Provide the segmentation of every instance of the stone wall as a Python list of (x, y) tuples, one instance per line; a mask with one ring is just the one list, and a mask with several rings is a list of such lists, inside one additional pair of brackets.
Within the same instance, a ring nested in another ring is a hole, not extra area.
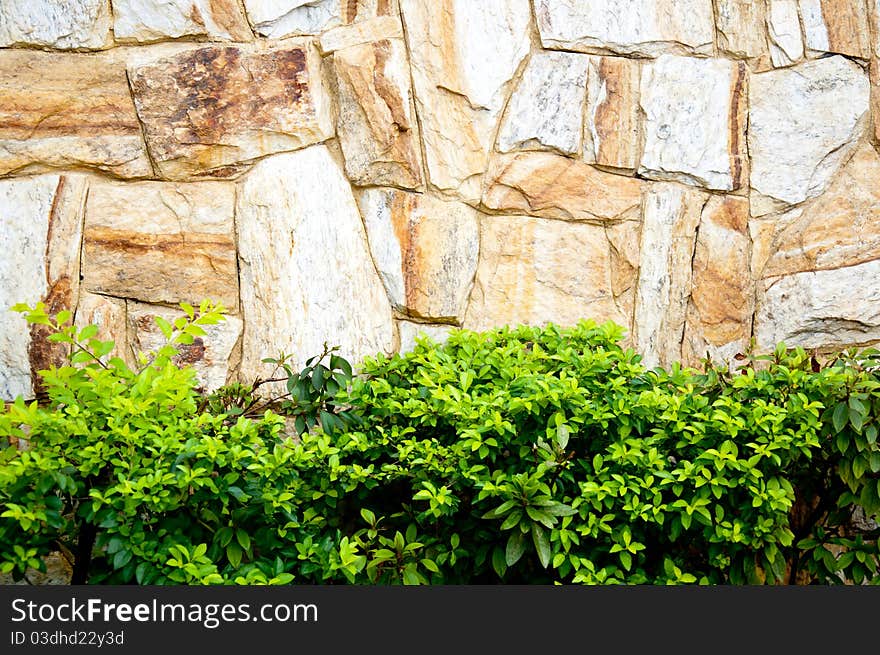
[[(224, 303), (231, 317), (186, 351), (206, 388), (266, 373), (260, 360), (283, 349), (305, 359), (330, 341), (352, 358), (409, 346), (422, 329), (441, 339), (449, 325), (480, 329), (507, 323), (572, 323), (582, 318), (617, 321), (650, 364), (731, 358), (754, 338), (764, 351), (779, 341), (822, 349), (880, 341), (880, 0), (119, 0), (0, 0), (0, 306), (44, 300), (52, 310), (72, 309), (79, 324), (98, 322), (123, 357), (157, 342), (152, 316), (173, 316), (175, 303), (211, 297)], [(34, 394), (34, 372), (60, 357), (39, 329), (27, 330), (18, 314), (0, 314), (0, 398)]]

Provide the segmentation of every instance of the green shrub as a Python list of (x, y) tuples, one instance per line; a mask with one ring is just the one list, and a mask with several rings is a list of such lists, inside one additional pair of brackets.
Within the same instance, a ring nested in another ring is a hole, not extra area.
[[(821, 583), (879, 581), (877, 527), (852, 521), (857, 504), (869, 517), (880, 510), (878, 353), (848, 351), (822, 367), (803, 351), (780, 348), (768, 358), (749, 358), (739, 372), (645, 369), (634, 352), (620, 347), (621, 327), (585, 322), (571, 329), (522, 327), (480, 333), (454, 331), (442, 347), (423, 340), (410, 354), (367, 358), (354, 378), (347, 363), (327, 349), (298, 373), (280, 356), (287, 393), (260, 402), (254, 392), (264, 381), (199, 398), (191, 371), (172, 366), (173, 345), (195, 334), (201, 323), (220, 319), (217, 309), (207, 306), (165, 330), (172, 344), (134, 372), (115, 360), (102, 365), (83, 351), (101, 358), (113, 344), (90, 343), (91, 327), (77, 333), (59, 316), (51, 327), (74, 347), (75, 365), (43, 373), (51, 402), (44, 408), (18, 401), (0, 416), (0, 435), (28, 440), (29, 449), (5, 448), (0, 475), (0, 569), (21, 573), (58, 545), (81, 553), (78, 564), (90, 582), (193, 583), (652, 583)], [(285, 439), (281, 412), (293, 419), (299, 440)], [(34, 322), (50, 321), (40, 309), (27, 315)]]

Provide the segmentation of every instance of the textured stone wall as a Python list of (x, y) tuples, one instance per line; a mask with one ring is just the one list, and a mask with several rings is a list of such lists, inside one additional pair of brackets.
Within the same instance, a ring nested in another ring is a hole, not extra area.
[[(98, 322), (124, 357), (158, 342), (152, 316), (173, 316), (175, 303), (211, 297), (227, 305), (231, 318), (185, 352), (206, 388), (266, 373), (260, 359), (283, 349), (305, 359), (329, 340), (351, 357), (409, 347), (420, 330), (440, 339), (450, 325), (479, 329), (507, 323), (611, 319), (623, 325), (649, 364), (731, 358), (754, 338), (764, 351), (779, 341), (821, 349), (880, 341), (880, 0), (100, 0), (0, 0), (0, 306), (44, 300), (52, 310), (72, 309), (79, 324)], [(10, 311), (0, 314), (0, 398), (34, 394), (34, 371), (58, 360), (60, 353)]]

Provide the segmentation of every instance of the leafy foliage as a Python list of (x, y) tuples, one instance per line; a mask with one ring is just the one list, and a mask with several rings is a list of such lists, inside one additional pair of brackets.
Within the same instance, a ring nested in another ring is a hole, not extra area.
[[(70, 316), (46, 317), (42, 309), (21, 308), (32, 322), (47, 321), (78, 361), (43, 373), (51, 401), (45, 408), (19, 400), (0, 416), (0, 437), (27, 441), (28, 449), (6, 447), (0, 457), (0, 554), (0, 569), (21, 573), (59, 545), (77, 553), (90, 582), (459, 584), (464, 583), (702, 584), (878, 582), (878, 531), (868, 518), (880, 512), (878, 352), (849, 350), (822, 366), (803, 350), (780, 347), (770, 356), (749, 358), (735, 375), (723, 368), (646, 370), (635, 352), (620, 345), (622, 329), (612, 324), (507, 328), (481, 333), (454, 331), (442, 347), (424, 340), (409, 354), (367, 358), (355, 377), (348, 363), (328, 348), (296, 372), (285, 355), (271, 360), (284, 375), (198, 397), (191, 371), (173, 366), (174, 345), (197, 334), (200, 325), (222, 318), (220, 308), (205, 305), (164, 329), (171, 344), (130, 370), (119, 360), (101, 361), (113, 345), (94, 341), (95, 331), (64, 327)], [(267, 382), (284, 383), (285, 392), (267, 401), (254, 392)], [(298, 439), (286, 438), (278, 411), (294, 417)]]

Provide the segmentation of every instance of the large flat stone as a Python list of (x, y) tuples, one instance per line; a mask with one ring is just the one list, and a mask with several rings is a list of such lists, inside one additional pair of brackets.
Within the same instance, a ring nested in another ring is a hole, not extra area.
[(758, 347), (765, 351), (772, 350), (780, 341), (791, 347), (800, 346), (807, 348), (836, 348), (880, 340), (880, 259), (853, 266), (837, 269), (798, 273), (788, 276), (766, 279), (759, 284), (755, 331)]
[(794, 67), (753, 75), (750, 81), (749, 150), (751, 160), (752, 215), (763, 215), (787, 205), (796, 204), (822, 193), (841, 164), (851, 153), (855, 143), (863, 130), (869, 108), (870, 85), (866, 73), (857, 65), (838, 55), (804, 63)]
[(111, 29), (112, 23), (110, 0), (3, 0), (0, 4), (0, 47), (17, 46), (27, 46), (48, 47), (56, 49), (101, 49), (111, 46), (113, 42)]
[(552, 322), (561, 325), (572, 325), (583, 319), (593, 319), (599, 322), (610, 320), (627, 327), (631, 320), (616, 303), (612, 290), (612, 264), (609, 244), (602, 226), (517, 216), (487, 216), (482, 219), (480, 261), (464, 324), (465, 328), (479, 330), (521, 323), (537, 325)]
[(703, 210), (709, 198), (708, 194), (672, 183), (658, 183), (650, 187), (645, 194), (638, 287), (633, 330), (635, 344), (647, 367), (666, 366), (681, 359), (681, 350), (692, 280), (691, 262), (693, 258), (697, 230)]
[(585, 162), (632, 172), (638, 167), (640, 152), (640, 107), (639, 103), (641, 68), (640, 61), (621, 57), (591, 57), (588, 72), (588, 81), (583, 133), (584, 146), (583, 151)]
[(319, 44), (321, 52), (325, 56), (341, 49), (362, 45), (389, 39), (400, 39), (404, 38), (402, 23), (398, 14), (386, 16), (379, 16), (328, 30), (321, 34)]
[(716, 15), (715, 14), (719, 48), (726, 54), (739, 58), (746, 58), (751, 59), (766, 56), (768, 48), (766, 37), (766, 6), (764, 2), (752, 0), (715, 0)]
[(329, 96), (320, 75), (320, 58), (315, 47), (307, 42), (294, 42), (248, 45), (212, 45), (186, 51), (145, 64), (131, 67), (129, 71), (135, 104), (144, 127), (148, 148), (161, 174), (171, 180), (196, 176), (224, 177), (239, 172), (241, 164), (271, 153), (293, 150), (330, 138), (334, 131)]
[(127, 302), (123, 299), (85, 292), (79, 294), (75, 316), (75, 325), (80, 329), (92, 324), (99, 328), (96, 338), (106, 341), (110, 340), (114, 341), (114, 349), (102, 358), (105, 362), (114, 357), (119, 357), (132, 366), (136, 365), (136, 361), (131, 351), (128, 337), (127, 316)]
[(712, 0), (563, 0), (534, 0), (535, 10), (542, 43), (545, 48), (604, 53), (610, 52), (630, 55), (655, 56), (664, 52), (711, 54), (714, 42), (714, 21)]
[(185, 37), (206, 37), (213, 40), (234, 41), (248, 41), (254, 38), (238, 0), (113, 0), (114, 34), (117, 40), (124, 42), (148, 42)]
[(526, 0), (402, 0), (401, 5), (410, 54), (417, 109), (420, 119), (429, 180), (439, 190), (473, 203), (479, 201), (481, 177), (486, 169), (500, 118), (514, 74), (530, 49), (529, 29), (531, 17), (530, 2)]
[(486, 190), (482, 202), (488, 208), (514, 214), (522, 214), (567, 220), (586, 220), (597, 221), (632, 218), (639, 214), (641, 184), (638, 180), (601, 171), (587, 164), (551, 153), (525, 152), (494, 157), (486, 176)]
[(276, 355), (282, 349), (293, 355), (297, 365), (304, 365), (306, 359), (320, 353), (324, 342), (341, 347), (341, 354), (353, 362), (380, 351), (390, 351), (393, 337), (392, 314), (388, 299), (369, 252), (362, 220), (342, 168), (323, 145), (272, 157), (257, 164), (241, 185), (237, 200), (237, 221), (243, 318), (245, 322), (241, 370), (246, 381), (272, 372), (261, 360)]
[(408, 353), (415, 349), (418, 339), (425, 338), (430, 341), (437, 344), (443, 344), (448, 337), (449, 333), (454, 327), (450, 325), (437, 325), (417, 323), (410, 321), (397, 321), (397, 325), (399, 338), (399, 347), (398, 351), (402, 354)]
[(498, 138), (497, 149), (502, 152), (517, 150), (554, 150), (560, 153), (573, 155), (580, 152), (584, 105), (589, 57), (583, 54), (555, 52), (538, 52), (532, 55), (507, 107)]
[(197, 306), (205, 297), (221, 302), (233, 312), (238, 305), (238, 283), (235, 254), (234, 218), (234, 184), (226, 182), (170, 183), (166, 182), (142, 182), (125, 184), (95, 181), (91, 186), (86, 207), (83, 264), (83, 286), (90, 292), (139, 300), (144, 302), (176, 304), (183, 301)]
[(767, 26), (769, 41), (771, 62), (774, 67), (786, 67), (804, 58), (804, 46), (798, 10), (797, 0), (769, 0), (767, 19)]
[(87, 190), (86, 178), (80, 175), (43, 175), (11, 180), (0, 180), (0, 240), (4, 245), (4, 256), (0, 258), (0, 379), (0, 399), (11, 400), (20, 395), (31, 399), (39, 386), (37, 371), (64, 363), (65, 348), (47, 341), (48, 332), (45, 326), (27, 324), (20, 314), (8, 311), (12, 305), (23, 302), (32, 306), (42, 301), (51, 315), (63, 310), (74, 311), (79, 289), (79, 268), (82, 222), (82, 206)]
[(336, 51), (332, 58), (337, 90), (338, 114), (337, 129), (345, 160), (346, 175), (353, 184), (364, 186), (371, 185), (416, 188), (423, 183), (418, 128), (413, 102), (410, 74), (406, 56), (406, 46), (401, 39), (392, 39), (353, 46)]
[(41, 172), (53, 168), (93, 167), (120, 177), (146, 177), (152, 174), (135, 108), (130, 94), (124, 64), (107, 54), (48, 53), (31, 50), (0, 50), (0, 176), (13, 172)]
[(876, 0), (869, 0), (868, 3), (849, 0), (799, 0), (801, 17), (804, 30), (806, 46), (808, 50), (820, 53), (837, 53), (863, 59), (869, 59), (872, 49), (868, 6)]
[(399, 311), (411, 316), (436, 320), (461, 320), (476, 270), (480, 245), (478, 213), (463, 203), (440, 200), (428, 195), (383, 189), (371, 189), (361, 193), (358, 198), (374, 260), (393, 306)]
[(741, 187), (747, 176), (746, 168), (748, 159), (745, 136), (747, 120), (745, 81), (746, 71), (744, 64), (718, 59), (703, 59), (664, 55), (644, 68), (641, 85), (641, 104), (644, 114), (645, 143), (639, 171), (643, 176), (659, 180), (675, 180), (717, 190), (733, 190)]
[(262, 36), (276, 39), (296, 35), (316, 34), (340, 25), (347, 25), (379, 16), (393, 15), (397, 13), (397, 0), (243, 0), (245, 8), (255, 31)]

